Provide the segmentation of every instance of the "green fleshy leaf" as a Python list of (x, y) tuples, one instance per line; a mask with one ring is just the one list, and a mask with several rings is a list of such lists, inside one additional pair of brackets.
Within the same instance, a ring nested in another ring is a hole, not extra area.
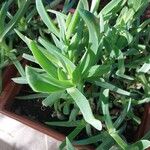
[(67, 91), (74, 100), (76, 104), (77, 104), (80, 109), (80, 111), (81, 111), (86, 122), (87, 122), (97, 129), (97, 130), (101, 130), (102, 128), (102, 123), (98, 120), (94, 118), (96, 117), (94, 117), (89, 103), (85, 96), (77, 89), (73, 87), (72, 88), (68, 88)]
[(51, 32), (55, 34), (57, 36), (59, 36), (59, 32), (57, 28), (53, 22), (50, 18), (44, 7), (43, 2), (42, 4), (42, 0), (36, 0), (36, 7), (39, 14), (43, 21)]
[(0, 34), (0, 41), (2, 41), (4, 37), (8, 34), (10, 30), (12, 30), (15, 25), (16, 25), (19, 20), (24, 14), (26, 11), (28, 7), (31, 2), (30, 0), (27, 0), (23, 1), (23, 2), (21, 6), (15, 15), (4, 28), (3, 32)]
[(132, 94), (130, 92), (126, 91), (111, 84), (106, 82), (96, 81), (94, 83), (99, 86), (104, 87), (102, 88), (108, 89), (122, 95), (130, 96)]
[(81, 16), (85, 22), (88, 28), (89, 32), (89, 42), (91, 45), (90, 49), (91, 47), (91, 49), (94, 53), (96, 55), (98, 50), (99, 44), (99, 37), (98, 35), (99, 31), (97, 19), (93, 14), (88, 11), (84, 10), (80, 9), (82, 10), (79, 10), (79, 12)]
[(75, 149), (67, 137), (66, 138), (66, 149), (69, 150), (75, 150)]
[(55, 102), (56, 101), (60, 98), (62, 93), (60, 92), (56, 92), (58, 93), (53, 93), (51, 94), (43, 100), (42, 101), (43, 106), (47, 106), (45, 107), (50, 106), (51, 107)]
[(31, 68), (33, 67), (26, 67), (26, 77), (29, 85), (31, 86), (34, 91), (38, 92), (49, 93), (63, 91), (64, 89), (64, 87), (60, 87), (59, 84), (57, 87), (56, 83), (51, 82), (49, 78), (43, 75), (38, 73), (33, 69)]

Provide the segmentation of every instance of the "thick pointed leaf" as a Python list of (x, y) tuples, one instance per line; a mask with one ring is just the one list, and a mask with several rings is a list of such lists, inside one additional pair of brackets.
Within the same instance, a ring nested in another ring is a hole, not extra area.
[(73, 87), (72, 88), (68, 88), (67, 91), (73, 99), (80, 109), (80, 111), (81, 111), (86, 122), (87, 122), (97, 129), (97, 130), (101, 130), (102, 128), (102, 123), (98, 120), (94, 118), (96, 117), (94, 117), (89, 103), (85, 96), (77, 89)]
[[(75, 137), (84, 129), (85, 125), (82, 121), (68, 136), (66, 136), (70, 139), (71, 143)], [(64, 148), (66, 144), (66, 140), (64, 141), (63, 141), (61, 145), (60, 144), (59, 148), (62, 149)]]
[[(121, 7), (127, 0), (112, 0), (101, 10), (100, 14), (101, 12), (104, 16), (105, 15), (109, 13), (116, 9), (117, 9), (117, 10), (113, 12), (115, 13), (118, 9), (121, 9)], [(119, 6), (120, 8), (118, 8)]]
[(128, 146), (128, 149), (137, 150), (144, 150), (150, 147), (150, 141), (148, 140), (143, 140), (145, 139), (141, 140), (137, 142), (136, 143), (131, 145), (132, 146)]
[(66, 34), (66, 38), (69, 39), (73, 33), (79, 20), (79, 14), (78, 10), (81, 8), (83, 8), (83, 4), (81, 0), (80, 0), (76, 9), (70, 21), (69, 20), (70, 24), (69, 23), (68, 28)]
[(104, 28), (105, 24), (104, 23), (104, 19), (102, 14), (100, 14), (100, 33), (104, 32)]
[(95, 13), (99, 7), (100, 0), (93, 0), (91, 5), (90, 12)]
[(26, 67), (26, 76), (28, 83), (32, 88), (33, 90), (37, 92), (50, 93), (54, 92), (63, 91), (64, 89), (65, 88), (54, 85), (45, 77), (40, 74), (38, 74), (35, 70), (30, 67)]
[(150, 25), (150, 19), (148, 19), (144, 21), (135, 31), (136, 34), (137, 32), (140, 33), (149, 23)]
[(131, 94), (131, 93), (120, 88), (116, 87), (116, 86), (111, 84), (107, 82), (95, 81), (94, 83), (97, 85), (110, 90), (122, 95), (130, 96)]
[(110, 114), (109, 113), (109, 104), (108, 100), (109, 96), (109, 89), (104, 89), (106, 90), (101, 90), (100, 96), (100, 100), (102, 105), (102, 110), (105, 118), (105, 122), (107, 127), (109, 130), (113, 130), (113, 125)]
[(90, 46), (91, 49), (94, 53), (96, 55), (98, 50), (99, 44), (99, 28), (98, 23), (95, 16), (91, 13), (88, 11), (81, 9), (80, 8), (79, 12), (81, 16), (85, 22), (88, 28), (89, 32), (89, 44), (91, 44), (91, 48)]
[(75, 149), (67, 137), (66, 138), (66, 149), (69, 150), (75, 150)]
[(76, 67), (75, 72), (78, 71), (81, 75), (82, 73), (82, 76), (83, 78), (87, 76), (89, 68), (95, 64), (96, 60), (95, 56), (96, 58), (96, 56), (93, 51), (86, 49), (86, 51), (82, 57), (80, 61), (80, 64)]
[(110, 70), (110, 65), (96, 65), (94, 66), (89, 69), (87, 77), (90, 78), (94, 77), (98, 77), (103, 76), (103, 75), (108, 73)]
[(39, 38), (39, 42), (46, 48), (46, 51), (42, 51), (46, 54), (44, 55), (48, 57), (48, 55), (49, 53), (55, 55), (56, 59), (57, 57), (59, 61), (60, 60), (63, 65), (64, 63), (64, 65), (67, 69), (68, 71), (71, 70), (71, 74), (73, 72), (76, 66), (66, 57), (59, 52), (58, 52), (56, 47), (49, 42), (41, 38)]
[(114, 123), (115, 124), (113, 124), (116, 129), (119, 127), (124, 120), (129, 111), (131, 107), (131, 98), (130, 101), (125, 105), (123, 110), (120, 115)]
[(56, 16), (58, 24), (60, 30), (60, 34), (59, 39), (65, 40), (66, 26), (66, 25), (65, 21), (67, 16), (64, 14), (60, 12), (53, 10), (47, 10), (50, 12), (56, 14)]
[(38, 44), (28, 38), (19, 32), (20, 31), (15, 30), (15, 31), (18, 35), (27, 45), (32, 52), (35, 59), (44, 70), (48, 73), (50, 74), (48, 75), (55, 77), (53, 78), (57, 78), (57, 69), (53, 63), (43, 54), (38, 45)]
[(23, 58), (32, 62), (37, 63), (37, 62), (33, 56), (28, 54), (23, 53), (25, 54), (22, 55)]
[(45, 122), (46, 124), (50, 126), (54, 126), (67, 127), (74, 127), (78, 126), (81, 122), (82, 121), (54, 121), (56, 122), (52, 121), (54, 122)]
[(31, 2), (30, 0), (27, 0), (23, 1), (23, 2), (21, 6), (15, 15), (9, 22), (5, 27), (3, 31), (0, 35), (0, 40), (1, 42), (6, 35), (7, 35), (10, 30), (12, 30), (12, 29), (16, 24), (19, 20), (24, 14), (26, 11), (28, 7)]
[(66, 28), (68, 29), (69, 26), (72, 18), (72, 14), (70, 13), (69, 13), (66, 19)]
[(62, 93), (60, 92), (56, 92), (58, 93), (53, 93), (51, 94), (42, 101), (42, 104), (47, 107), (48, 106), (52, 106), (55, 102), (56, 101), (60, 98)]
[(117, 131), (116, 133), (116, 130), (113, 125), (111, 115), (110, 117), (109, 108), (109, 101), (108, 103), (109, 95), (109, 89), (108, 89), (103, 90), (102, 88), (100, 95), (100, 100), (102, 104), (102, 110), (105, 118), (105, 122), (109, 133), (112, 137), (118, 144), (122, 149), (126, 149), (127, 145), (127, 144), (119, 135)]
[(51, 32), (55, 34), (57, 36), (59, 36), (59, 32), (57, 28), (53, 22), (50, 18), (44, 7), (43, 2), (42, 4), (42, 0), (36, 0), (36, 7), (39, 14), (43, 21)]
[(87, 145), (101, 141), (101, 142), (107, 140), (105, 139), (109, 137), (107, 136), (109, 136), (107, 132), (102, 132), (102, 133), (95, 135), (92, 136), (85, 139), (78, 140), (72, 143), (79, 145)]
[(116, 73), (116, 75), (122, 78), (133, 81), (135, 79), (132, 77), (119, 72), (119, 69)]
[(0, 33), (3, 31), (5, 23), (5, 19), (7, 15), (8, 8), (8, 4), (6, 1), (4, 4), (3, 2), (0, 12)]
[[(50, 34), (52, 35), (52, 38), (56, 46), (57, 46), (62, 52), (64, 48), (64, 43), (57, 38), (54, 34)], [(60, 37), (61, 37), (61, 36), (60, 35)]]
[(35, 58), (38, 62), (39, 64), (49, 75), (55, 77), (53, 78), (57, 78), (57, 70), (53, 63), (50, 63), (52, 62), (48, 59), (47, 58), (41, 51), (38, 47), (34, 41), (30, 41), (29, 44), (30, 49), (32, 52)]
[(25, 77), (15, 77), (17, 78), (12, 78), (13, 81), (18, 84), (28, 84), (28, 83)]
[(23, 67), (21, 63), (18, 59), (15, 54), (10, 52), (8, 55), (8, 56), (11, 60), (17, 69), (19, 73), (22, 77), (25, 77), (25, 72)]
[(142, 67), (138, 70), (138, 72), (147, 73), (150, 69), (150, 63), (144, 63)]
[(76, 117), (78, 116), (79, 112), (79, 108), (75, 105), (73, 109), (72, 109), (69, 117), (69, 121), (76, 121)]

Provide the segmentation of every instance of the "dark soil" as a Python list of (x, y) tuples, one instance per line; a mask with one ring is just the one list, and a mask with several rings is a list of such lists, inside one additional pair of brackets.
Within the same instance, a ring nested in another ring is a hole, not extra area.
[[(18, 115), (26, 117), (33, 121), (35, 121), (41, 124), (41, 123), (45, 126), (49, 128), (55, 129), (57, 131), (67, 136), (68, 134), (72, 132), (74, 128), (68, 127), (70, 128), (65, 127), (49, 126), (45, 124), (45, 122), (60, 121), (54, 114), (54, 112), (53, 108), (47, 107), (43, 107), (42, 103), (42, 99), (26, 100), (14, 99), (14, 102), (13, 102), (11, 107), (9, 107), (9, 111), (10, 111)], [(32, 90), (27, 86), (23, 86), (23, 87), (19, 95), (18, 96), (28, 95), (34, 93), (31, 93)], [(76, 138), (76, 140), (82, 139), (87, 137), (85, 130), (83, 130)]]
[[(43, 107), (42, 104), (42, 99), (25, 100), (15, 99), (9, 111), (13, 112), (18, 115), (27, 117), (31, 120), (41, 123), (46, 126), (45, 122), (54, 121), (61, 121), (56, 118), (57, 117), (52, 117), (53, 115), (53, 110), (49, 107)], [(55, 127), (51, 126), (51, 128), (55, 129), (66, 135), (67, 135), (71, 132), (73, 128), (69, 128), (61, 127), (61, 129), (60, 131), (60, 127)], [(28, 95), (33, 93), (30, 92), (32, 91), (28, 86), (24, 86), (18, 96)]]

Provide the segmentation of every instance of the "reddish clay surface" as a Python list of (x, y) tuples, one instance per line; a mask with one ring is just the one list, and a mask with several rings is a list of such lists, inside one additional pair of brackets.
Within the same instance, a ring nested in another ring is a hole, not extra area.
[[(143, 137), (141, 136), (144, 136), (150, 129), (150, 104), (146, 104), (144, 114), (142, 120), (142, 122), (139, 128), (138, 137), (139, 139)], [(150, 148), (148, 149), (149, 150), (150, 150)]]
[(8, 65), (4, 71), (3, 76), (3, 83), (2, 81), (3, 85), (3, 88), (5, 88), (7, 84), (11, 81), (11, 78), (15, 76), (17, 72), (17, 71), (13, 65), (10, 65), (9, 67)]

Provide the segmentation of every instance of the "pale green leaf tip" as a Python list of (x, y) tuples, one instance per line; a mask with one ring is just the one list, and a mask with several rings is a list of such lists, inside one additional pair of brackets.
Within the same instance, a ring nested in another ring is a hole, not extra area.
[(25, 72), (27, 76), (28, 74), (28, 72), (30, 68), (30, 66), (26, 65), (25, 68)]
[(0, 38), (0, 44), (2, 42), (2, 38)]
[(16, 83), (16, 78), (11, 78), (12, 81)]
[(25, 36), (20, 32), (18, 30), (14, 29), (14, 30), (19, 37), (29, 46), (32, 40)]
[(97, 120), (95, 120), (94, 122), (93, 120), (93, 125), (97, 130), (101, 131), (102, 129), (102, 125), (101, 121)]
[[(88, 120), (89, 119), (84, 118), (87, 123), (88, 123), (95, 128), (100, 131), (102, 130), (102, 124), (100, 120), (94, 118), (94, 115), (92, 118)], [(76, 92), (75, 87), (71, 87), (73, 88), (68, 88), (67, 90), (69, 94), (72, 93)], [(84, 114), (83, 115), (84, 117)]]
[(46, 107), (49, 106), (43, 101), (42, 100), (42, 105)]

